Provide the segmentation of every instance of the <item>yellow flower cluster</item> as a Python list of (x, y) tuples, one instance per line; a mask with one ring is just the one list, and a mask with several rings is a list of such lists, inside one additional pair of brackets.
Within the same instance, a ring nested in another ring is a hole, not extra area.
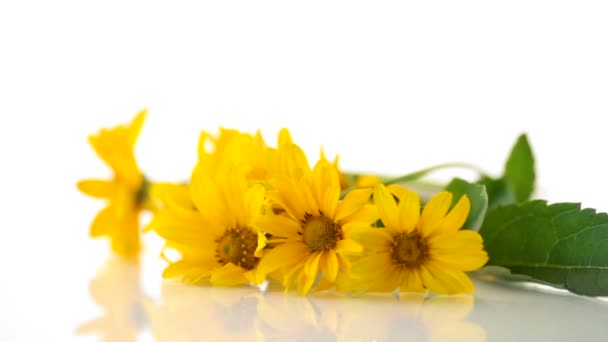
[(81, 181), (78, 187), (87, 194), (108, 199), (110, 204), (94, 219), (91, 236), (108, 235), (115, 252), (127, 256), (135, 255), (139, 250), (137, 217), (139, 212), (154, 203), (153, 217), (148, 227), (165, 239), (165, 248), (179, 252), (179, 260), (170, 260), (162, 277), (177, 278), (184, 282), (229, 286), (249, 283), (260, 284), (268, 280), (280, 282), (286, 290), (294, 289), (301, 294), (330, 289), (353, 292), (431, 291), (440, 294), (472, 293), (475, 288), (465, 272), (480, 268), (488, 260), (480, 235), (470, 230), (461, 230), (470, 210), (469, 200), (465, 195), (454, 205), (451, 193), (439, 192), (422, 207), (418, 194), (399, 185), (382, 185), (377, 178), (366, 176), (350, 188), (336, 161), (330, 162), (323, 154), (312, 167), (302, 149), (293, 142), (287, 129), (280, 131), (276, 147), (269, 146), (259, 132), (255, 135), (222, 128), (217, 136), (203, 131), (200, 137), (197, 163), (187, 184), (159, 183), (150, 186), (137, 167), (133, 153), (133, 145), (142, 124), (144, 113), (140, 113), (130, 125), (102, 131), (90, 139), (94, 148), (116, 173), (112, 181)]

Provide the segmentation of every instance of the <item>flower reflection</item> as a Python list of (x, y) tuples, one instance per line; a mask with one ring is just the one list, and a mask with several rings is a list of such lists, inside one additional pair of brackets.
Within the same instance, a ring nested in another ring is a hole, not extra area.
[(80, 325), (76, 332), (80, 335), (99, 335), (102, 341), (123, 342), (136, 341), (138, 332), (145, 326), (145, 316), (142, 304), (143, 297), (140, 286), (140, 264), (113, 258), (107, 261), (90, 283), (90, 294), (96, 304), (104, 310), (103, 316)]
[(425, 341), (485, 341), (485, 331), (478, 325), (465, 320), (474, 307), (474, 296), (447, 296), (427, 297), (423, 294), (403, 294), (398, 298), (393, 297), (373, 298), (364, 297), (358, 298), (345, 298), (338, 303), (339, 309), (344, 315), (344, 325), (339, 333), (347, 340), (392, 341), (400, 340)]
[(258, 318), (256, 327), (264, 341), (297, 341), (301, 340), (320, 341), (333, 341), (337, 340), (337, 329), (340, 323), (340, 312), (336, 311), (332, 305), (318, 305), (324, 303), (309, 297), (295, 296), (278, 292), (273, 293), (268, 293), (260, 303), (258, 310)]
[(409, 338), (415, 341), (485, 341), (485, 332), (481, 327), (466, 320), (474, 305), (474, 298), (469, 296), (428, 298), (423, 295), (403, 295), (399, 298), (384, 295), (353, 298), (337, 293), (305, 297), (296, 296), (273, 290), (263, 293), (254, 288), (215, 288), (190, 286), (171, 282), (163, 284), (162, 298), (158, 302), (148, 301), (145, 306), (149, 318), (153, 336), (159, 341), (188, 341), (211, 340), (253, 341), (400, 341)]
[(231, 341), (257, 341), (254, 324), (257, 316), (258, 303), (262, 294), (255, 288), (240, 287), (236, 288), (222, 288), (198, 287), (172, 282), (167, 282), (163, 284), (161, 301), (157, 302), (147, 301), (144, 306), (150, 319), (152, 334), (158, 342), (177, 341), (222, 340)]

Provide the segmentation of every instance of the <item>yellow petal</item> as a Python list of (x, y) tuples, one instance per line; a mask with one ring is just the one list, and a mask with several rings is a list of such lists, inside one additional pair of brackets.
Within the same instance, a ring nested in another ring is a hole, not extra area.
[(437, 294), (466, 294), (474, 292), (474, 285), (465, 273), (461, 271), (446, 270), (439, 265), (428, 263), (428, 264), (420, 268), (420, 271), (423, 283), (426, 288)]
[(247, 281), (253, 284), (254, 284), (258, 285), (257, 272), (255, 269), (243, 273)]
[(454, 232), (460, 229), (466, 221), (470, 211), (470, 202), (469, 198), (464, 194), (459, 201), (443, 219), (439, 224), (436, 230), (443, 233), (446, 232)]
[(470, 252), (466, 254), (462, 253), (446, 254), (448, 253), (435, 253), (431, 254), (431, 260), (441, 265), (441, 267), (455, 270), (466, 271), (473, 271), (478, 269), (485, 265), (488, 260), (488, 256), (486, 252), (482, 250), (478, 250), (480, 251)]
[(369, 204), (365, 204), (358, 210), (353, 214), (339, 221), (339, 223), (344, 225), (353, 222), (361, 222), (370, 225), (375, 222), (380, 218), (378, 210), (376, 205)]
[(231, 263), (228, 263), (213, 272), (210, 278), (210, 283), (215, 286), (233, 286), (246, 283), (248, 279), (244, 276), (246, 271), (242, 268), (235, 265)]
[(389, 267), (382, 276), (382, 280), (376, 281), (370, 289), (370, 291), (377, 292), (392, 292), (400, 287), (402, 283), (405, 276), (405, 271), (400, 268), (396, 267)]
[(343, 239), (339, 241), (338, 241), (335, 248), (336, 252), (341, 254), (348, 255), (355, 255), (360, 254), (363, 250), (363, 246), (359, 243), (351, 239)]
[(400, 291), (405, 292), (425, 292), (423, 285), (421, 277), (419, 272), (416, 268), (412, 270), (409, 270), (405, 272), (404, 280), (400, 287)]
[(138, 215), (136, 212), (130, 212), (120, 218), (118, 225), (112, 227), (113, 231), (110, 234), (110, 244), (113, 252), (125, 258), (133, 258), (137, 257), (141, 248), (140, 235), (140, 229)]
[(392, 239), (391, 235), (388, 233), (387, 229), (366, 227), (368, 228), (358, 230), (350, 234), (349, 237), (361, 243), (366, 251), (381, 252), (388, 252), (391, 247)]
[(311, 214), (317, 214), (319, 209), (318, 205), (313, 196), (310, 187), (304, 182), (294, 182), (292, 178), (291, 180), (275, 178), (270, 180), (270, 184), (275, 191), (267, 194), (269, 198), (282, 205), (287, 212), (293, 217), (299, 219), (304, 217), (306, 213)]
[(297, 280), (298, 284), (298, 292), (300, 295), (304, 295), (308, 293), (312, 287), (313, 284), (316, 279), (316, 275), (313, 279), (313, 277), (308, 277), (304, 271), (300, 272)]
[(398, 184), (392, 184), (387, 186), (388, 191), (399, 199), (401, 199), (409, 190), (403, 186)]
[(103, 209), (98, 213), (93, 222), (91, 226), (90, 235), (92, 237), (97, 237), (101, 236), (106, 235), (118, 224), (116, 216), (114, 214), (114, 209), (109, 206)]
[(206, 218), (206, 221), (214, 222), (220, 225), (230, 227), (236, 226), (236, 221), (234, 215), (231, 215), (226, 205), (224, 197), (218, 184), (210, 175), (206, 174), (206, 171), (197, 166), (192, 176), (190, 190), (192, 199), (201, 215)]
[[(249, 223), (249, 218), (251, 213), (248, 206), (248, 183), (245, 177), (239, 169), (235, 167), (231, 167), (225, 174), (221, 174), (218, 178), (219, 191), (224, 195), (226, 205), (229, 210), (227, 214), (234, 217), (237, 226), (247, 226)], [(263, 201), (263, 191), (262, 193), (262, 197), (256, 196), (252, 199)], [(254, 209), (258, 209), (257, 215), (261, 206), (261, 202), (259, 203), (251, 203), (258, 206)], [(257, 186), (253, 191), (260, 190)]]
[(321, 159), (316, 164), (312, 172), (312, 193), (318, 203), (319, 209), (326, 217), (333, 218), (335, 213), (335, 209), (338, 202), (341, 190), (338, 175), (336, 171), (331, 164), (325, 160)]
[(304, 267), (304, 271), (307, 277), (311, 278), (317, 276), (319, 267), (319, 263), (322, 252), (318, 252), (314, 253), (309, 257), (305, 263)]
[(77, 186), (80, 191), (90, 196), (100, 198), (109, 198), (113, 196), (116, 190), (116, 183), (110, 181), (100, 180), (82, 180), (77, 183)]
[(175, 215), (170, 212), (164, 211), (159, 211), (154, 216), (148, 227), (153, 230), (159, 235), (169, 241), (187, 244), (200, 244), (206, 241), (213, 241), (213, 239), (218, 237), (219, 233), (223, 231), (222, 227), (217, 227), (207, 224), (203, 221), (194, 217), (190, 219)]
[(275, 237), (298, 238), (302, 228), (299, 223), (290, 218), (280, 215), (269, 214), (269, 215), (258, 216), (257, 218), (252, 221), (251, 225), (261, 232), (269, 233)]
[(429, 236), (436, 229), (447, 213), (452, 203), (452, 194), (448, 192), (440, 192), (430, 199), (424, 208), (418, 223), (418, 228), (423, 237)]
[(469, 230), (460, 230), (456, 232), (448, 234), (442, 234), (433, 236), (428, 239), (431, 250), (457, 249), (458, 250), (466, 249), (479, 250), (483, 249), (483, 240), (479, 233)]
[(366, 189), (356, 189), (349, 192), (345, 197), (337, 206), (335, 216), (335, 220), (338, 221), (343, 219), (353, 214), (368, 202), (373, 190), (370, 188)]
[(279, 133), (278, 138), (278, 146), (280, 146), (286, 144), (293, 144), (293, 139), (292, 141), (291, 135), (288, 129), (286, 128), (282, 128)]
[(263, 256), (263, 252), (268, 243), (268, 240), (263, 232), (257, 231), (257, 246), (253, 256), (255, 256), (259, 258)]
[(410, 191), (406, 191), (401, 197), (398, 207), (399, 215), (399, 227), (401, 231), (410, 232), (413, 230), (418, 222), (420, 215), (420, 199), (417, 193)]
[(399, 229), (399, 216), (397, 208), (397, 205), (393, 196), (390, 192), (388, 192), (385, 186), (381, 184), (374, 186), (374, 201), (378, 209), (379, 214), (382, 221), (387, 228), (392, 229)]
[(350, 276), (351, 268), (351, 264), (347, 259), (347, 258), (340, 254), (337, 254), (337, 256), (339, 267), (346, 275)]
[(185, 277), (191, 280), (198, 278), (199, 280), (209, 275), (212, 269), (212, 265), (206, 264), (196, 265), (182, 261), (170, 264), (166, 267), (162, 274), (163, 279), (164, 278)]
[(263, 205), (265, 200), (265, 190), (263, 186), (259, 185), (254, 185), (249, 189), (247, 191), (246, 196), (247, 218), (247, 224), (252, 223), (253, 219), (259, 216)]
[(339, 269), (339, 264), (338, 259), (336, 254), (332, 249), (324, 253), (325, 260), (323, 271), (325, 276), (327, 280), (331, 283), (335, 282)]
[(386, 253), (379, 253), (370, 255), (362, 258), (358, 261), (352, 265), (351, 270), (353, 277), (362, 278), (375, 277), (376, 275), (384, 273), (387, 268), (392, 264), (390, 255), (387, 251)]
[(143, 126), (147, 113), (147, 109), (142, 109), (136, 116), (131, 123), (129, 127), (129, 132), (128, 143), (131, 149), (132, 149), (140, 133), (141, 129)]
[(309, 252), (309, 248), (303, 243), (296, 242), (294, 243), (286, 243), (279, 245), (274, 248), (269, 250), (268, 253), (263, 256), (258, 265), (258, 278), (260, 283), (266, 275), (280, 268), (292, 265), (302, 260), (308, 256)]

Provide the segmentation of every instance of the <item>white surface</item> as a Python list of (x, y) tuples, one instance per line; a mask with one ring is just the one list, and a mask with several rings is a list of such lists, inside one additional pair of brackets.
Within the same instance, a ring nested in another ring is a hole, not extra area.
[[(604, 1), (415, 2), (346, 2), (224, 1), (215, 3), (108, 1), (92, 4), (79, 1), (4, 1), (0, 3), (0, 183), (2, 246), (0, 250), (0, 341), (72, 340), (76, 327), (104, 313), (88, 294), (88, 285), (108, 256), (104, 243), (87, 239), (88, 224), (102, 204), (76, 193), (75, 180), (108, 174), (86, 143), (86, 135), (104, 127), (129, 120), (143, 106), (151, 110), (137, 150), (142, 168), (155, 180), (183, 180), (195, 162), (195, 145), (199, 131), (223, 125), (249, 130), (260, 127), (271, 142), (280, 127), (287, 126), (312, 157), (323, 143), (329, 155), (340, 153), (344, 168), (400, 174), (444, 161), (469, 161), (497, 174), (518, 132), (528, 132), (537, 156), (539, 196), (553, 201), (577, 201), (605, 212), (608, 208), (605, 191), (608, 187), (604, 117), (608, 111), (608, 20), (608, 10)], [(273, 293), (261, 297), (248, 290), (197, 289), (174, 287), (161, 292), (158, 240), (150, 245), (141, 278), (142, 293), (156, 302), (179, 306), (167, 319), (175, 334), (227, 333), (244, 337), (268, 333), (263, 323), (269, 315), (257, 309), (264, 303), (281, 310), (289, 328), (285, 340), (314, 338), (316, 332), (349, 340), (397, 340), (411, 336), (437, 336), (453, 329), (426, 318), (450, 321), (490, 340), (605, 340), (606, 302), (478, 281), (473, 310), (445, 298), (428, 304), (397, 303), (389, 297), (348, 300), (326, 297), (305, 299)], [(208, 312), (200, 308), (186, 316), (177, 302), (191, 302), (213, 302)], [(138, 286), (125, 281), (113, 290), (118, 296)], [(145, 328), (141, 339), (154, 336)]]

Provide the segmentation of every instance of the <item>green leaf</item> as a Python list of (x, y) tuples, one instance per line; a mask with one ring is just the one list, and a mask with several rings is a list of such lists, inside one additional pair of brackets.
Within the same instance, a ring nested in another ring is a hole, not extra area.
[(504, 176), (514, 194), (516, 201), (519, 202), (527, 201), (531, 196), (534, 190), (535, 175), (533, 154), (526, 135), (521, 134), (514, 145), (505, 166)]
[(608, 296), (608, 214), (598, 213), (592, 209), (581, 209), (580, 204), (570, 203), (561, 203), (549, 205), (544, 201), (539, 200), (501, 207), (490, 210), (482, 227), (479, 232), (484, 239), (485, 246), (490, 258), (488, 264), (507, 268), (514, 274), (521, 274), (529, 276), (538, 281), (567, 289), (575, 293), (592, 296)]
[(505, 164), (503, 175), (499, 178), (483, 177), (476, 183), (485, 185), (489, 200), (489, 208), (491, 209), (499, 206), (521, 202), (529, 200), (534, 190), (535, 174), (534, 157), (526, 135), (522, 134), (518, 138), (511, 150), (510, 154)]
[(483, 177), (477, 183), (485, 186), (488, 197), (488, 207), (491, 209), (499, 206), (516, 203), (515, 196), (512, 191), (507, 182), (504, 178), (495, 179), (488, 177)]
[(484, 220), (488, 205), (488, 196), (484, 185), (470, 183), (459, 178), (454, 178), (445, 189), (453, 194), (453, 202), (452, 206), (454, 206), (462, 196), (466, 194), (470, 200), (471, 204), (471, 210), (463, 228), (478, 231)]

